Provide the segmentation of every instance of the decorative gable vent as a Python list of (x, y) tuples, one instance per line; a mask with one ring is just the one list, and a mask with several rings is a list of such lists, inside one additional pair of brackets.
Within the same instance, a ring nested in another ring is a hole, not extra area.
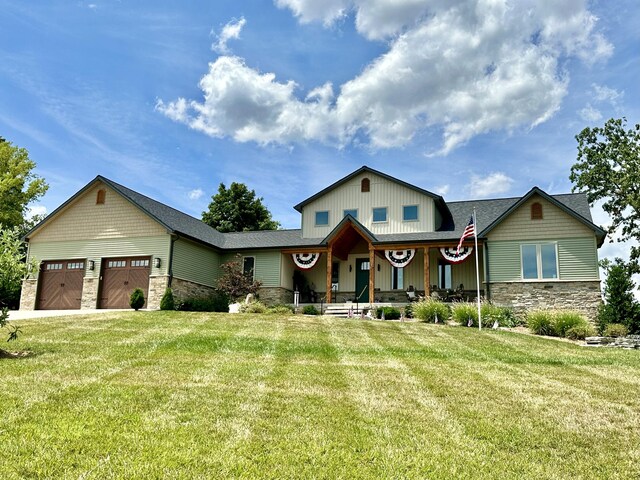
[(361, 192), (370, 192), (370, 182), (369, 178), (363, 178), (361, 182)]
[(542, 220), (543, 218), (543, 212), (542, 205), (538, 202), (536, 202), (531, 205), (531, 220)]
[(96, 198), (96, 204), (104, 204), (105, 202), (106, 195), (106, 191), (105, 189), (101, 189), (99, 190), (98, 190)]

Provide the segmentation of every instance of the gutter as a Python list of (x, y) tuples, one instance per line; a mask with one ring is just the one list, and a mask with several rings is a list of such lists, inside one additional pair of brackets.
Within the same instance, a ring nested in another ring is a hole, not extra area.
[(180, 238), (178, 234), (172, 234), (171, 237), (170, 249), (169, 253), (168, 276), (168, 286), (170, 289), (172, 285), (173, 273), (173, 263), (174, 245), (176, 241)]

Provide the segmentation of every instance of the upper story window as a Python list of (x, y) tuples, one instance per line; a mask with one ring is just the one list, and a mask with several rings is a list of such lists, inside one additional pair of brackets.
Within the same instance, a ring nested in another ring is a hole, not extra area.
[(541, 243), (539, 244), (525, 244), (521, 245), (522, 278), (525, 280), (530, 279), (558, 279), (557, 251), (555, 243)]
[(349, 215), (356, 219), (358, 218), (358, 210), (356, 209), (346, 209), (343, 211), (345, 218), (348, 214)]
[(104, 204), (105, 202), (106, 194), (106, 190), (102, 189), (101, 189), (97, 191), (96, 200), (96, 204)]
[(407, 206), (403, 206), (403, 221), (417, 221), (418, 219), (418, 206), (416, 205), (409, 205)]
[(538, 202), (536, 202), (531, 205), (531, 220), (542, 220), (543, 218), (543, 212), (542, 205)]
[(370, 179), (368, 178), (363, 178), (361, 181), (361, 192), (370, 192)]
[(378, 208), (373, 208), (373, 222), (386, 222), (387, 220), (387, 208), (385, 207), (380, 207)]
[(254, 278), (255, 268), (255, 257), (249, 256), (245, 257), (243, 257), (243, 271), (244, 275)]
[(316, 211), (315, 214), (315, 225), (318, 226), (328, 226), (329, 224), (329, 211)]

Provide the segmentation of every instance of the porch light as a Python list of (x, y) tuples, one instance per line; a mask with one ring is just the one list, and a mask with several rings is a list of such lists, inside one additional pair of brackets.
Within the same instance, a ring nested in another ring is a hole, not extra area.
[(95, 261), (91, 260), (89, 260), (88, 264), (88, 268), (91, 272), (92, 271), (95, 269)]
[(159, 257), (155, 257), (154, 260), (154, 267), (156, 268), (160, 268), (161, 264), (161, 259)]

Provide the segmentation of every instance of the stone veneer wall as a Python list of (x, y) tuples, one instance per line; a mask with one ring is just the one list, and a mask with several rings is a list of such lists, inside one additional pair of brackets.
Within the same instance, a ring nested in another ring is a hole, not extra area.
[[(178, 278), (173, 277), (171, 285), (175, 300), (178, 302), (190, 297), (207, 297), (211, 295), (215, 292), (214, 288)], [(163, 297), (161, 293), (160, 298)], [(158, 306), (160, 301), (158, 300)]]
[(168, 285), (168, 276), (150, 276), (149, 281), (149, 287), (146, 304), (146, 308), (151, 309), (159, 309), (161, 300), (163, 296)]
[(293, 295), (293, 291), (285, 288), (279, 287), (261, 287), (258, 292), (258, 297), (260, 301), (266, 305), (285, 304), (291, 304), (294, 300)]
[(90, 309), (97, 309), (98, 305), (98, 294), (99, 278), (93, 277), (85, 277), (83, 281), (83, 285), (81, 301), (81, 310)]
[(517, 315), (524, 315), (528, 310), (552, 308), (576, 310), (585, 314), (590, 321), (595, 321), (598, 307), (602, 302), (600, 287), (600, 281), (592, 281), (548, 282), (504, 282), (490, 284), (490, 298), (493, 303), (513, 308)]
[(20, 300), (20, 310), (31, 311), (35, 310), (36, 302), (37, 291), (37, 287), (38, 283), (36, 278), (30, 278), (23, 281)]

